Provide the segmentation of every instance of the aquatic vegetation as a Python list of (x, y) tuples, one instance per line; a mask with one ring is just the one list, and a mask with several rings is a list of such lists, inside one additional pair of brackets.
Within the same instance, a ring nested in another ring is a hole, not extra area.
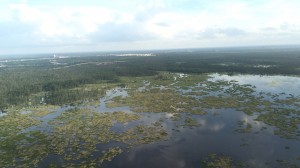
[(15, 158), (14, 162), (16, 167), (38, 167), (40, 161), (41, 161), (47, 156), (50, 151), (49, 147), (50, 143), (48, 139), (47, 135), (39, 131), (32, 131), (25, 133), (21, 134), (23, 137), (18, 140), (20, 141), (16, 141), (15, 144), (17, 155), (11, 158)]
[[(14, 114), (11, 113), (6, 116), (2, 117), (0, 117), (0, 135), (0, 166), (2, 167), (1, 165), (6, 166), (8, 165), (15, 166), (16, 162), (14, 158), (14, 157), (18, 157), (16, 155), (16, 151), (18, 151), (18, 146), (14, 144), (21, 143), (22, 143), (22, 140), (35, 140), (29, 137), (28, 138), (27, 134), (22, 133), (23, 130), (32, 126), (36, 125), (40, 123), (39, 121), (33, 118), (28, 115)], [(17, 152), (18, 155), (23, 154), (18, 152)]]
[(170, 113), (172, 114), (170, 118), (170, 119), (174, 121), (178, 121), (182, 118), (182, 114), (178, 113)]
[(111, 108), (121, 106), (126, 106), (126, 104), (122, 102), (123, 100), (122, 101), (122, 96), (117, 96), (111, 99), (111, 100), (106, 102), (106, 107)]
[[(264, 123), (262, 127), (242, 119), (230, 130), (240, 133), (256, 133), (271, 130), (265, 124), (273, 126), (274, 134), (284, 138), (299, 139), (300, 135), (300, 124), (299, 97), (291, 95), (284, 97), (282, 95), (255, 91), (255, 87), (251, 85), (240, 85), (235, 81), (214, 81), (206, 74), (181, 74), (165, 72), (160, 72), (154, 76), (130, 77), (122, 77), (120, 82), (126, 86), (124, 90), (128, 91), (128, 96), (107, 96), (105, 102), (107, 108), (129, 106), (132, 112), (106, 112), (100, 113), (86, 107), (90, 105), (98, 106), (99, 102), (96, 97), (102, 96), (103, 92), (111, 87), (106, 84), (81, 85), (71, 91), (85, 91), (89, 93), (94, 92), (95, 88), (98, 92), (93, 96), (88, 96), (83, 99), (81, 104), (64, 111), (57, 117), (52, 119), (47, 123), (40, 121), (45, 116), (52, 113), (58, 107), (49, 105), (31, 106), (20, 109), (12, 108), (8, 115), (0, 117), (0, 167), (37, 167), (45, 163), (50, 167), (100, 167), (105, 162), (111, 161), (119, 155), (124, 153), (134, 146), (167, 140), (170, 132), (166, 130), (168, 121), (172, 126), (171, 131), (178, 131), (195, 128), (206, 122), (206, 120), (197, 120), (202, 117), (212, 117), (217, 120), (222, 118), (224, 111), (231, 110), (252, 116), (250, 120), (259, 123)], [(239, 167), (230, 157), (213, 154), (203, 160), (203, 167)], [(151, 118), (150, 122), (141, 122), (142, 117), (154, 115), (160, 116), (155, 119)], [(247, 148), (252, 144), (247, 141), (239, 145)], [(112, 84), (114, 88), (118, 84)], [(205, 126), (210, 126), (208, 122)], [(283, 148), (288, 151), (287, 147)]]
[(288, 98), (281, 100), (278, 99), (274, 101), (277, 103), (284, 104), (292, 106), (299, 108), (300, 108), (300, 97), (288, 97)]
[(210, 94), (208, 92), (200, 91), (194, 91), (192, 92), (188, 92), (183, 95), (187, 95), (200, 97), (198, 96), (204, 96)]
[(278, 164), (282, 167), (293, 168), (297, 168), (299, 167), (295, 164), (293, 164), (286, 160), (276, 159), (278, 160), (276, 160)]
[(149, 79), (148, 80), (152, 86), (167, 86), (173, 84), (175, 80), (181, 76), (179, 74), (175, 74), (168, 72), (161, 72)]
[[(120, 123), (124, 124), (128, 122), (134, 121), (139, 119), (139, 115), (135, 114), (128, 114), (123, 112), (119, 112), (107, 113), (99, 114), (89, 109), (73, 109), (67, 111), (60, 116), (55, 120), (50, 123), (54, 127), (53, 132), (53, 139), (51, 144), (53, 149), (56, 154), (63, 156), (64, 160), (69, 161), (79, 160), (84, 158), (87, 159), (91, 157), (96, 149), (96, 145), (103, 143), (108, 143), (112, 141), (122, 141), (122, 136), (128, 136), (129, 139), (136, 138), (132, 135), (128, 135), (118, 134), (112, 130), (111, 130), (115, 123)], [(101, 162), (105, 160), (110, 160), (113, 158), (107, 159), (108, 156), (112, 157), (114, 155), (111, 155), (112, 151), (110, 149), (108, 154), (102, 157)], [(74, 154), (73, 152), (67, 152), (70, 151), (79, 151)]]
[[(1, 167), (37, 167), (43, 161), (54, 155), (59, 158), (58, 162), (52, 162), (51, 165), (61, 167), (61, 166), (70, 167), (82, 166), (93, 167), (99, 167), (105, 161), (110, 161), (116, 156), (122, 153), (123, 149), (118, 145), (126, 144), (130, 147), (135, 145), (155, 142), (165, 139), (168, 134), (161, 125), (161, 121), (150, 126), (140, 125), (131, 127), (120, 132), (116, 132), (113, 127), (117, 124), (125, 125), (130, 122), (136, 121), (140, 119), (139, 114), (131, 114), (123, 112), (98, 113), (90, 109), (80, 108), (74, 108), (63, 112), (57, 117), (51, 120), (48, 124), (52, 130), (40, 131), (24, 131), (24, 129), (40, 123), (34, 120), (31, 120), (30, 115), (20, 115), (23, 117), (6, 117), (0, 118), (4, 122), (0, 122), (1, 126), (0, 153), (1, 157), (0, 162)], [(97, 145), (101, 144), (110, 144), (114, 146), (107, 149), (103, 148), (103, 153), (99, 157)], [(16, 120), (19, 124), (13, 124)], [(15, 132), (11, 131), (10, 129), (15, 130)], [(114, 144), (111, 142), (119, 142)]]
[(258, 116), (256, 120), (261, 121), (269, 125), (275, 126), (277, 128), (274, 130), (274, 134), (278, 135), (285, 138), (294, 138), (299, 139), (300, 135), (299, 127), (300, 121), (300, 115), (299, 111), (291, 109), (283, 109), (277, 108), (279, 109), (272, 109), (272, 110)]
[[(248, 115), (257, 115), (257, 120), (276, 127), (277, 128), (274, 133), (280, 136), (288, 138), (298, 138), (300, 130), (298, 126), (299, 122), (299, 111), (295, 110), (299, 107), (299, 98), (292, 95), (284, 99), (278, 99), (279, 95), (268, 93), (255, 91), (255, 86), (248, 84), (239, 85), (237, 81), (215, 80), (210, 76), (206, 74), (197, 74), (179, 75), (175, 73), (161, 72), (155, 76), (140, 77), (134, 80), (128, 86), (129, 91), (129, 96), (124, 98), (120, 97), (116, 97), (107, 103), (107, 107), (129, 106), (134, 112), (164, 112), (173, 113), (188, 112), (192, 114), (198, 114), (202, 115), (207, 113), (202, 109), (209, 109), (214, 108), (219, 109), (228, 108), (237, 110), (245, 113)], [(251, 132), (251, 125), (246, 125), (245, 128), (238, 129), (238, 132)], [(283, 113), (275, 112), (278, 108), (282, 111), (294, 111), (291, 113)], [(142, 87), (146, 87), (143, 91), (138, 89)], [(172, 119), (179, 120), (178, 116)], [(129, 77), (125, 80), (129, 83)]]
[(204, 115), (208, 113), (207, 112), (201, 109), (197, 108), (195, 109), (193, 109), (189, 112), (192, 114)]
[(35, 125), (39, 123), (36, 119), (29, 116), (30, 115), (13, 114), (9, 114), (3, 117), (0, 117), (0, 133), (1, 137), (0, 139), (4, 139), (9, 136), (14, 135), (31, 126)]
[[(161, 140), (165, 140), (166, 139), (168, 134), (162, 127), (158, 126), (149, 126), (139, 125), (135, 127), (126, 131), (120, 139), (122, 139), (122, 142), (129, 144), (130, 146), (135, 145), (142, 144), (146, 144), (154, 142)], [(132, 135), (136, 135), (135, 136), (133, 139)]]
[(106, 151), (103, 151), (104, 154), (99, 160), (100, 165), (102, 163), (106, 160), (108, 161), (112, 161), (112, 159), (123, 152), (123, 151), (120, 147), (116, 147), (114, 148), (110, 148)]
[(203, 160), (201, 161), (202, 165), (206, 168), (235, 168), (238, 166), (234, 164), (232, 158), (227, 156), (219, 155), (215, 154), (211, 154)]
[(246, 123), (246, 122), (244, 119), (243, 121), (239, 121), (238, 124), (239, 129), (238, 127), (235, 131), (239, 133), (251, 133), (252, 131), (252, 125), (250, 123)]
[(24, 108), (18, 111), (27, 111), (32, 112), (28, 114), (32, 117), (42, 117), (47, 115), (55, 111), (58, 107), (59, 106), (49, 105), (42, 105), (33, 107), (25, 108)]
[(177, 84), (176, 82), (174, 86), (180, 88), (185, 87), (194, 86), (199, 83), (206, 81), (207, 81), (208, 77), (209, 78), (207, 74), (189, 74), (187, 75), (186, 75), (180, 78), (177, 78)]
[(193, 119), (195, 118), (187, 117), (184, 121), (184, 125), (182, 126), (188, 126), (186, 127), (193, 128), (201, 125), (199, 124), (198, 124), (197, 120)]
[(127, 91), (132, 92), (130, 91), (134, 91), (141, 87), (144, 87), (145, 85), (145, 83), (147, 83), (150, 77), (148, 76), (144, 76), (142, 77), (134, 77), (136, 78), (128, 77), (122, 77), (121, 79), (121, 83), (125, 83), (124, 84), (126, 87)]
[(212, 96), (208, 96), (199, 100), (204, 107), (207, 108), (215, 107), (216, 108), (236, 108), (241, 107), (242, 103), (243, 103), (241, 98), (237, 97), (226, 97), (228, 98)]
[[(46, 105), (40, 105), (40, 106), (18, 109), (20, 110), (7, 109), (10, 111), (8, 115), (4, 117), (0, 117), (0, 165), (8, 165), (13, 166), (24, 165), (25, 161), (27, 165), (36, 167), (39, 161), (46, 155), (48, 150), (47, 147), (46, 135), (38, 131), (31, 131), (27, 132), (25, 130), (33, 126), (38, 126), (41, 122), (39, 118), (51, 113), (57, 108), (56, 106)], [(14, 158), (18, 158), (17, 160)]]
[(166, 90), (151, 89), (150, 91), (137, 92), (133, 92), (130, 96), (123, 99), (115, 99), (114, 103), (108, 103), (109, 108), (110, 107), (119, 106), (131, 106), (135, 112), (171, 112), (169, 113), (176, 112), (186, 112), (191, 111), (191, 107), (197, 106), (197, 102), (196, 99), (190, 97), (186, 97), (181, 95), (170, 89)]

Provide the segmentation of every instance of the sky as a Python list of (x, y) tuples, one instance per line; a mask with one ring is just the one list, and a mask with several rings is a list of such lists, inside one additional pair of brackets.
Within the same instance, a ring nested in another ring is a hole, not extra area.
[(0, 0), (0, 54), (13, 54), (48, 53), (94, 51), (133, 50), (165, 49), (182, 48), (195, 48), (241, 46), (270, 45), (281, 45), (300, 44), (300, 0), (294, 0), (83, 0)]

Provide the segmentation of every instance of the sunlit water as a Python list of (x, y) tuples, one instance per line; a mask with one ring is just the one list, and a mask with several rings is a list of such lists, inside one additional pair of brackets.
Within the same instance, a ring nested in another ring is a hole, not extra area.
[[(266, 167), (266, 162), (273, 167), (277, 167), (276, 160), (281, 159), (289, 161), (294, 161), (297, 155), (300, 150), (299, 141), (283, 139), (273, 135), (272, 130), (274, 129), (260, 122), (254, 121), (254, 117), (250, 117), (240, 112), (233, 110), (211, 110), (207, 115), (201, 116), (193, 116), (202, 126), (194, 128), (183, 127), (179, 128), (179, 132), (172, 130), (177, 128), (178, 123), (182, 123), (182, 121), (176, 121), (168, 120), (167, 114), (156, 113), (146, 114), (142, 114), (144, 122), (152, 122), (157, 121), (160, 117), (165, 117), (164, 128), (168, 131), (170, 138), (166, 141), (135, 147), (127, 153), (119, 155), (111, 162), (107, 162), (102, 166), (107, 168), (112, 167), (119, 167), (138, 168), (142, 167), (149, 168), (156, 167), (160, 168), (169, 167), (175, 168), (194, 167), (201, 167), (200, 160), (211, 153), (222, 154), (233, 157), (236, 160), (241, 160), (246, 164), (254, 168)], [(253, 125), (253, 133), (238, 133), (234, 131), (237, 127), (237, 121), (245, 120)], [(260, 130), (263, 126), (268, 127), (266, 130), (255, 133), (255, 130)], [(212, 113), (219, 112), (221, 113), (216, 116)], [(285, 149), (286, 145), (290, 148), (289, 150)]]
[[(137, 113), (141, 115), (141, 120), (130, 123), (124, 127), (117, 124), (112, 128), (117, 132), (121, 132), (134, 125), (141, 124), (149, 125), (163, 118), (163, 126), (167, 131), (169, 136), (168, 140), (149, 144), (140, 145), (132, 148), (116, 157), (110, 162), (104, 162), (102, 167), (107, 168), (154, 168), (164, 168), (169, 167), (174, 168), (197, 167), (201, 167), (201, 159), (212, 153), (221, 154), (232, 157), (235, 161), (242, 161), (250, 167), (257, 168), (265, 168), (267, 163), (269, 167), (278, 167), (277, 159), (283, 160), (300, 165), (300, 160), (296, 160), (299, 156), (300, 146), (299, 140), (294, 140), (281, 138), (273, 134), (274, 128), (254, 119), (258, 116), (249, 116), (240, 111), (233, 109), (205, 109), (209, 113), (205, 115), (192, 115), (202, 126), (191, 128), (187, 127), (183, 127), (185, 114), (178, 122), (171, 119), (172, 114), (164, 113)], [(245, 75), (231, 76), (225, 75), (213, 74), (211, 80), (234, 80), (241, 84), (251, 84), (255, 86), (258, 92), (262, 91), (264, 92), (279, 93), (284, 92), (288, 94), (300, 95), (300, 79), (296, 77), (272, 76)], [(105, 112), (122, 111), (132, 113), (130, 107), (124, 107), (110, 108), (106, 107), (106, 102), (117, 96), (125, 97), (129, 95), (124, 88), (116, 88), (107, 92), (105, 97), (99, 99), (100, 105), (95, 108), (99, 113)], [(43, 127), (33, 127), (29, 129), (51, 129), (47, 126), (47, 122), (58, 116), (64, 111), (73, 107), (65, 107), (57, 109), (57, 111), (41, 118)], [(252, 131), (249, 133), (240, 133), (236, 131), (239, 121), (243, 121), (252, 125)], [(46, 164), (58, 159), (54, 154), (44, 159), (40, 166), (41, 168)], [(96, 146), (100, 151), (107, 148), (112, 144), (100, 144)], [(262, 127), (267, 129), (261, 130)]]
[(0, 112), (0, 117), (5, 116), (8, 114), (1, 111)]
[[(112, 167), (144, 168), (153, 167), (160, 168), (170, 167), (174, 168), (195, 167), (201, 167), (200, 160), (212, 153), (227, 155), (231, 157), (235, 160), (242, 161), (247, 165), (254, 168), (275, 167), (279, 165), (276, 160), (285, 160), (288, 162), (300, 165), (300, 161), (295, 158), (299, 156), (300, 146), (298, 140), (290, 140), (282, 138), (273, 134), (274, 127), (269, 126), (261, 122), (255, 120), (256, 115), (248, 116), (242, 112), (231, 109), (207, 109), (208, 115), (193, 115), (201, 125), (200, 127), (191, 128), (185, 127), (176, 127), (183, 124), (182, 120), (176, 121), (170, 120), (170, 114), (164, 113), (141, 113), (142, 117), (142, 122), (147, 123), (152, 123), (162, 118), (164, 119), (163, 127), (167, 130), (170, 137), (167, 141), (159, 142), (153, 144), (143, 145), (134, 148), (127, 153), (119, 155), (111, 162), (104, 163), (103, 167), (107, 168)], [(244, 75), (233, 76), (213, 74), (211, 80), (234, 80), (241, 84), (250, 84), (256, 86), (256, 91), (277, 94), (284, 92), (296, 96), (300, 96), (300, 78), (295, 77), (277, 76), (270, 76)], [(238, 121), (243, 121), (252, 125), (252, 131), (249, 133), (237, 133)], [(265, 130), (261, 130), (264, 126)]]
[(276, 75), (278, 76), (272, 76), (252, 75), (236, 75), (232, 76), (226, 75), (221, 75), (217, 73), (215, 74), (210, 75), (211, 79), (209, 80), (214, 81), (220, 80), (233, 81), (237, 81), (239, 85), (240, 84), (250, 84), (256, 86), (256, 89), (259, 93), (260, 91), (265, 92), (269, 92), (274, 94), (278, 94), (282, 93), (291, 94), (295, 96), (300, 96), (300, 77), (282, 76)]

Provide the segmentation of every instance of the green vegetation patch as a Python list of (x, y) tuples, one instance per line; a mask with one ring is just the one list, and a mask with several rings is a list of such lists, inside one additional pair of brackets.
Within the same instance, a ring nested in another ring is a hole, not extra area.
[(14, 135), (31, 126), (33, 126), (39, 123), (40, 122), (33, 118), (28, 115), (14, 114), (8, 114), (7, 116), (1, 117), (0, 118), (0, 135), (1, 135), (0, 139), (5, 139), (5, 137), (10, 137), (8, 136)]
[[(201, 115), (206, 114), (205, 109), (218, 108), (218, 109), (229, 108), (244, 112), (248, 115), (257, 115), (257, 120), (276, 127), (274, 134), (287, 138), (298, 138), (300, 133), (299, 126), (300, 117), (298, 107), (300, 106), (299, 102), (299, 98), (292, 95), (284, 99), (279, 99), (277, 94), (261, 92), (257, 93), (254, 86), (248, 84), (240, 85), (235, 81), (223, 81), (225, 80), (212, 81), (207, 74), (181, 74), (164, 72), (160, 72), (158, 75), (152, 76), (133, 78), (126, 78), (127, 82), (131, 81), (127, 88), (130, 92), (128, 97), (116, 97), (107, 103), (107, 107), (130, 106), (134, 112), (164, 112), (173, 113), (188, 112)], [(252, 126), (250, 124), (241, 126), (235, 131), (243, 133), (252, 131)], [(138, 89), (144, 86), (144, 90), (140, 90)], [(177, 121), (181, 117), (176, 117)]]
[(243, 121), (239, 121), (238, 124), (239, 129), (238, 127), (235, 131), (241, 133), (251, 133), (252, 131), (252, 126), (249, 122), (248, 124), (244, 119)]
[(47, 155), (49, 142), (47, 136), (43, 133), (39, 131), (25, 131), (30, 127), (38, 125), (41, 123), (38, 118), (46, 115), (52, 112), (57, 107), (53, 106), (41, 106), (33, 108), (25, 108), (18, 110), (9, 109), (9, 113), (5, 116), (0, 118), (0, 167), (17, 167), (21, 165), (25, 165), (32, 166), (36, 167), (41, 160)]
[(204, 168), (232, 168), (243, 167), (240, 165), (234, 164), (234, 163), (231, 157), (227, 156), (219, 155), (215, 154), (211, 154), (200, 162), (202, 163), (202, 164)]
[[(124, 126), (129, 123), (140, 119), (139, 114), (131, 114), (123, 112), (98, 113), (90, 109), (83, 109), (77, 108), (63, 111), (62, 114), (49, 122), (50, 130), (42, 131), (24, 131), (24, 129), (37, 124), (39, 122), (35, 122), (28, 115), (24, 115), (20, 118), (7, 116), (2, 118), (1, 126), (0, 167), (36, 167), (40, 165), (42, 161), (52, 156), (56, 156), (61, 159), (55, 160), (48, 166), (67, 167), (85, 166), (90, 167), (99, 167), (105, 161), (110, 161), (115, 157), (123, 152), (124, 145), (130, 147), (134, 145), (145, 144), (163, 140), (167, 138), (168, 134), (164, 129), (161, 124), (153, 124), (148, 126), (142, 125), (132, 126), (127, 128)], [(105, 147), (99, 151), (97, 146), (103, 144), (110, 144), (111, 147), (107, 149)], [(124, 130), (120, 132), (115, 130), (116, 124), (121, 125)]]
[(177, 87), (181, 88), (183, 87), (194, 86), (199, 83), (206, 81), (207, 81), (208, 77), (209, 78), (207, 74), (182, 74), (182, 76), (180, 77), (175, 78), (178, 79), (175, 81), (177, 81), (175, 85)]
[(266, 113), (262, 114), (259, 115), (256, 120), (261, 121), (269, 125), (274, 126), (277, 128), (274, 130), (274, 134), (278, 135), (285, 138), (294, 138), (299, 139), (300, 135), (299, 124), (300, 126), (300, 112), (299, 110), (287, 109), (282, 109), (278, 108), (280, 109), (273, 109), (270, 111)]
[(138, 112), (172, 112), (170, 113), (179, 112), (187, 112), (192, 111), (192, 107), (198, 106), (198, 102), (195, 98), (183, 96), (170, 89), (166, 90), (152, 89), (149, 91), (137, 92), (133, 92), (130, 96), (123, 99), (114, 99), (114, 103), (108, 103), (108, 107), (121, 106), (129, 106), (133, 107), (133, 111)]
[(185, 118), (183, 127), (184, 126), (188, 126), (186, 127), (193, 128), (201, 125), (197, 122), (197, 120), (196, 119), (189, 117), (188, 117), (186, 118)]

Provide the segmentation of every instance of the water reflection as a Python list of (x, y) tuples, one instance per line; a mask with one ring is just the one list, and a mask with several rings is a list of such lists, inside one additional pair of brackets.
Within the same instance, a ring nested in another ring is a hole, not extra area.
[(103, 165), (103, 167), (107, 168), (112, 167), (118, 168), (131, 167), (135, 168), (136, 167), (151, 168), (155, 167), (156, 168), (164, 168), (168, 167), (177, 168), (183, 168), (187, 167), (187, 163), (185, 161), (184, 154), (176, 148), (173, 144), (168, 143), (164, 142), (166, 143), (144, 145), (139, 147), (135, 148), (125, 155), (122, 155), (118, 157), (116, 157), (114, 161), (108, 164)]
[(128, 96), (128, 95), (127, 91), (124, 88), (118, 87), (107, 91), (106, 94), (106, 96), (100, 99), (100, 106), (95, 109), (99, 112), (113, 112), (118, 111), (131, 112), (130, 107), (126, 106), (122, 107), (118, 107), (110, 108), (106, 107), (106, 102), (111, 100), (116, 97), (121, 96), (123, 98)]
[(3, 112), (0, 110), (0, 117), (5, 116), (8, 114), (4, 112)]
[(212, 77), (208, 80), (215, 81), (221, 80), (232, 81), (236, 81), (240, 84), (250, 84), (256, 86), (256, 90), (259, 92), (261, 91), (266, 92), (270, 92), (274, 94), (278, 94), (282, 93), (291, 94), (295, 96), (300, 96), (300, 77), (282, 76), (277, 75), (271, 76), (251, 75), (236, 75), (232, 76), (226, 75), (221, 75), (217, 73), (216, 73), (209, 76)]
[[(271, 167), (277, 167), (276, 159), (283, 159), (300, 165), (300, 161), (296, 160), (300, 150), (299, 141), (286, 139), (281, 138), (273, 134), (274, 128), (255, 120), (257, 116), (255, 113), (251, 116), (244, 114), (243, 112), (228, 108), (224, 109), (205, 109), (207, 115), (196, 115), (185, 113), (181, 114), (181, 116), (178, 120), (174, 120), (175, 113), (137, 113), (142, 116), (140, 120), (124, 124), (116, 124), (112, 129), (116, 132), (121, 133), (127, 129), (140, 124), (147, 125), (151, 125), (160, 120), (162, 126), (168, 133), (168, 140), (150, 144), (136, 146), (130, 149), (118, 156), (111, 162), (104, 162), (103, 167), (128, 168), (152, 167), (161, 168), (170, 167), (174, 168), (193, 167), (200, 167), (200, 160), (212, 153), (228, 155), (237, 160), (244, 161), (249, 167), (262, 168), (267, 164)], [(299, 81), (294, 87), (285, 86), (285, 82), (281, 82), (281, 76), (275, 77), (277, 83), (272, 82), (273, 79), (253, 75), (245, 76), (233, 76), (214, 74), (210, 80), (235, 80), (242, 84), (252, 84), (256, 86), (256, 89), (271, 92), (275, 92), (290, 91), (285, 87), (290, 87), (289, 89), (300, 86), (300, 82), (299, 78), (291, 77), (292, 82)], [(123, 111), (133, 113), (128, 106), (112, 108), (106, 106), (107, 102), (118, 96), (125, 97), (129, 95), (124, 88), (116, 88), (111, 90), (107, 91), (106, 96), (99, 100), (100, 104), (96, 109), (99, 113), (106, 112)], [(67, 106), (56, 109), (54, 112), (40, 118), (42, 124), (30, 128), (26, 130), (42, 130), (50, 131), (49, 121), (57, 117), (64, 111), (74, 107)], [(186, 117), (190, 117), (196, 120), (200, 126), (190, 128), (184, 125), (184, 121)], [(244, 129), (247, 125), (251, 125), (250, 131), (240, 132), (235, 131), (239, 126)], [(106, 149), (105, 144), (99, 144), (96, 149)], [(56, 160), (55, 156), (49, 155), (47, 160)], [(300, 95), (300, 91), (296, 89), (292, 93)], [(265, 86), (265, 83), (271, 83), (271, 86)], [(42, 165), (48, 164), (44, 162)], [(288, 80), (288, 77), (283, 80)], [(287, 150), (286, 146), (290, 147)]]
[[(230, 156), (237, 160), (242, 160), (250, 167), (261, 168), (265, 168), (267, 163), (270, 167), (277, 167), (276, 159), (283, 159), (295, 163), (297, 152), (300, 151), (299, 141), (295, 140), (290, 140), (281, 138), (273, 134), (274, 128), (267, 125), (262, 122), (256, 121), (257, 114), (250, 116), (234, 109), (205, 109), (209, 113), (205, 115), (192, 115), (191, 117), (195, 119), (202, 126), (191, 128), (183, 126), (185, 117), (188, 115), (183, 113), (180, 120), (172, 120), (174, 113), (139, 113), (141, 116), (141, 120), (137, 122), (129, 124), (128, 127), (139, 124), (150, 125), (160, 120), (163, 121), (162, 125), (169, 135), (169, 140), (152, 144), (142, 145), (132, 148), (129, 151), (118, 156), (111, 162), (106, 162), (103, 167), (129, 168), (152, 167), (172, 167), (176, 168), (189, 167), (199, 167), (201, 159), (212, 153), (222, 154)], [(272, 82), (271, 78), (264, 81), (257, 82), (258, 79), (246, 81), (247, 77), (241, 79), (223, 75), (216, 75), (214, 80), (235, 80), (242, 84), (252, 84), (256, 86), (256, 89), (266, 91), (264, 82)], [(114, 108), (110, 109), (105, 106), (105, 103), (115, 96), (127, 96), (127, 92), (121, 89), (108, 92), (108, 96), (100, 100), (101, 104), (98, 111), (112, 111), (117, 110)], [(251, 125), (251, 131), (242, 133), (234, 131), (239, 127), (239, 122), (243, 123), (242, 128)], [(277, 89), (267, 89), (267, 92), (281, 92), (284, 87)], [(130, 107), (120, 107), (120, 110), (130, 111)], [(286, 150), (285, 146), (289, 146), (290, 150)], [(266, 79), (257, 76), (260, 80)], [(296, 163), (300, 164), (299, 159)]]
[[(152, 123), (162, 118), (164, 119), (163, 127), (167, 130), (170, 138), (166, 141), (135, 147), (127, 153), (121, 155), (111, 162), (106, 163), (104, 167), (126, 167), (130, 168), (151, 167), (173, 167), (177, 168), (186, 167), (199, 167), (201, 159), (212, 153), (223, 154), (230, 156), (238, 160), (242, 160), (251, 167), (260, 168), (265, 167), (267, 162), (272, 167), (277, 167), (276, 158), (295, 161), (295, 158), (291, 159), (291, 156), (297, 156), (297, 152), (300, 148), (297, 140), (291, 140), (283, 139), (272, 134), (272, 129), (262, 123), (255, 120), (256, 116), (249, 116), (233, 109), (217, 109), (209, 110), (207, 115), (193, 116), (202, 125), (193, 129), (181, 126), (183, 120), (175, 121), (171, 120), (173, 114), (153, 113), (141, 113), (142, 117), (142, 123), (147, 124)], [(238, 121), (245, 121), (245, 124), (251, 124), (253, 130), (248, 133), (238, 133), (234, 131), (237, 127)], [(286, 150), (284, 146), (288, 146), (293, 150)], [(268, 129), (261, 130), (262, 127), (268, 127)], [(219, 115), (213, 114), (217, 111)]]

